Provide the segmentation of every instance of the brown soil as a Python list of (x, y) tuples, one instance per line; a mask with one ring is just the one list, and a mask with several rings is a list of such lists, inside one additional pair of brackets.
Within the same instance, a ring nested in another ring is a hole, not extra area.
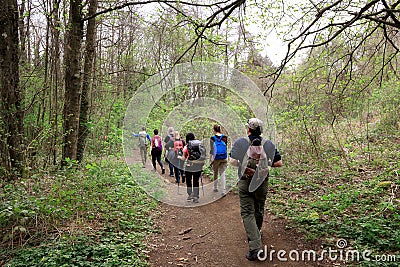
[[(148, 242), (151, 249), (149, 253), (149, 262), (153, 267), (178, 266), (231, 266), (235, 267), (256, 266), (337, 266), (341, 264), (310, 260), (302, 261), (290, 261), (288, 254), (291, 250), (303, 251), (308, 250), (321, 251), (321, 242), (317, 241), (310, 242), (306, 241), (303, 236), (294, 229), (286, 228), (287, 223), (283, 220), (275, 217), (266, 210), (266, 214), (262, 231), (262, 238), (263, 244), (268, 246), (267, 260), (251, 262), (246, 259), (245, 255), (248, 249), (247, 239), (239, 211), (239, 199), (237, 193), (231, 192), (224, 197), (207, 205), (191, 205), (191, 207), (178, 207), (160, 203), (158, 214), (155, 220), (156, 226), (160, 229), (160, 233), (156, 233), (148, 237)], [(278, 261), (276, 252), (271, 251), (285, 250), (288, 262)], [(168, 167), (167, 172), (163, 177), (174, 183), (174, 178), (168, 177)], [(272, 252), (273, 260), (268, 259)]]

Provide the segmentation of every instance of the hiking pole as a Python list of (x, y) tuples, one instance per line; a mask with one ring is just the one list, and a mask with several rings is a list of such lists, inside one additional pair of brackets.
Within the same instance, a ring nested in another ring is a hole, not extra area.
[[(178, 187), (178, 196), (180, 193), (180, 161), (178, 158), (178, 170), (174, 170), (177, 171), (178, 171), (178, 177), (177, 175), (178, 179), (177, 177)], [(176, 173), (175, 174), (176, 176)]]

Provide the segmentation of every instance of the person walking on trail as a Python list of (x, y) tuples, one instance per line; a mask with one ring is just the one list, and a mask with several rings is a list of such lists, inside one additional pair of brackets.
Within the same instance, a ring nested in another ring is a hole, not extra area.
[(140, 133), (133, 133), (133, 136), (138, 137), (138, 145), (143, 166), (141, 167), (145, 168), (145, 166), (147, 159), (147, 152), (148, 144), (151, 139), (150, 140), (150, 136), (146, 131), (146, 127), (143, 126), (142, 129), (143, 130), (138, 132)]
[(225, 174), (227, 166), (227, 160), (228, 156), (227, 151), (227, 136), (221, 133), (221, 126), (217, 124), (213, 126), (214, 135), (210, 139), (210, 159), (211, 165), (213, 169), (214, 179), (214, 192), (218, 192), (218, 172), (220, 176), (221, 195), (225, 197), (226, 191), (226, 178)]
[(166, 145), (165, 148), (167, 155), (168, 162), (172, 164), (173, 165), (173, 169), (175, 176), (176, 182), (179, 185), (180, 182), (185, 183), (185, 178), (183, 170), (183, 166), (184, 162), (181, 159), (177, 158), (183, 155), (183, 149), (185, 145), (185, 141), (180, 139), (180, 135), (178, 131), (175, 131), (173, 136)]
[(191, 201), (195, 203), (199, 203), (199, 180), (201, 175), (205, 160), (206, 156), (206, 152), (204, 146), (200, 140), (196, 140), (194, 133), (188, 133), (186, 136), (186, 144), (182, 151), (183, 155), (178, 159), (186, 160), (184, 168), (185, 168), (186, 183), (188, 196), (186, 200)]
[(262, 248), (261, 235), (261, 231), (263, 220), (267, 192), (268, 174), (269, 167), (282, 167), (282, 161), (281, 156), (275, 146), (271, 141), (261, 137), (263, 130), (263, 122), (256, 118), (251, 118), (246, 125), (247, 129), (247, 137), (240, 138), (234, 142), (230, 155), (231, 157), (231, 164), (239, 167), (238, 170), (239, 177), (238, 188), (240, 203), (240, 211), (245, 230), (247, 234), (249, 246), (249, 250), (246, 255), (247, 260), (253, 261), (264, 256)]
[[(170, 139), (174, 137), (174, 132), (175, 132), (173, 127), (169, 127), (168, 130), (168, 134), (165, 136), (164, 141), (165, 147), (170, 140)], [(168, 157), (167, 156), (168, 152), (166, 149), (164, 153), (165, 157), (165, 161), (168, 163), (169, 169), (169, 176), (172, 177), (174, 176), (174, 168), (173, 164), (172, 164), (168, 161)]]
[(153, 171), (156, 171), (156, 160), (160, 166), (162, 170), (162, 174), (166, 173), (165, 172), (165, 170), (163, 164), (161, 160), (163, 144), (162, 146), (162, 140), (160, 136), (158, 134), (158, 129), (156, 129), (155, 128), (153, 137), (151, 139), (151, 155), (152, 159)]

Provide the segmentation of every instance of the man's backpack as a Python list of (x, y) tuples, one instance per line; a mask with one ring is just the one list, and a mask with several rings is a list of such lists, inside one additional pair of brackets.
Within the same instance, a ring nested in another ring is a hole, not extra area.
[(220, 136), (216, 136), (218, 135), (213, 136), (214, 145), (213, 152), (214, 152), (213, 155), (214, 160), (227, 159), (228, 155), (227, 154), (227, 146), (225, 142), (221, 139), (225, 136), (223, 134)]
[(142, 131), (137, 134), (139, 134), (138, 138), (139, 138), (138, 142), (138, 146), (141, 147), (146, 147), (148, 143), (147, 137), (147, 133), (144, 131)]
[[(255, 140), (251, 141), (247, 138), (250, 145), (244, 157), (241, 167), (243, 175), (250, 180), (249, 188), (249, 192), (254, 192), (264, 181), (267, 177), (269, 173), (269, 167), (272, 166), (273, 155), (275, 152), (275, 146), (269, 141), (267, 148), (268, 153), (265, 152), (264, 147), (267, 140), (265, 138), (260, 142), (260, 139), (253, 139)], [(262, 144), (258, 145), (254, 145), (256, 140), (257, 140)]]
[(205, 148), (203, 144), (200, 140), (192, 140), (190, 141), (189, 141), (187, 146), (188, 152), (189, 155), (188, 160), (193, 161), (201, 161), (199, 162), (205, 161), (206, 157), (206, 152)]
[(181, 140), (178, 140), (174, 141), (174, 151), (176, 156), (182, 156), (183, 152), (183, 141)]

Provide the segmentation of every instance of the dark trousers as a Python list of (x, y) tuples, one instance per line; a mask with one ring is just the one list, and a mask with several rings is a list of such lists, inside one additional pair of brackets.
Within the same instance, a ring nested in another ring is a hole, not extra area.
[[(177, 182), (181, 182), (182, 180), (183, 184), (185, 182), (184, 177), (184, 171), (177, 167), (182, 167), (180, 166), (175, 166), (173, 167), (174, 169), (175, 177)], [(183, 164), (182, 162), (181, 164)]]
[(174, 171), (175, 169), (174, 165), (167, 160), (169, 167), (169, 171), (171, 176), (174, 175)]
[(161, 159), (162, 151), (157, 151), (159, 150), (152, 149), (151, 153), (152, 161), (153, 168), (156, 169), (156, 161), (157, 161), (161, 168), (164, 169), (163, 163), (162, 163)]
[(199, 198), (199, 181), (201, 173), (201, 171), (195, 172), (191, 172), (187, 171), (185, 172), (186, 176), (186, 180), (187, 190), (188, 195), (192, 195), (192, 192), (194, 197)]

